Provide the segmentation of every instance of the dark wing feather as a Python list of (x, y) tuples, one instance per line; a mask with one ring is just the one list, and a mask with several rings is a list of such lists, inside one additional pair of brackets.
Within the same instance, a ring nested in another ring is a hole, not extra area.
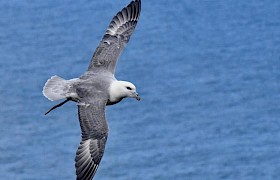
[(91, 62), (89, 66), (88, 71), (101, 72), (109, 72), (113, 74), (115, 73), (115, 67), (118, 59), (124, 47), (129, 40), (135, 28), (139, 18), (141, 9), (141, 0), (133, 1), (126, 7), (116, 14), (110, 23), (108, 28), (104, 36), (96, 50), (92, 58)]
[(107, 98), (100, 93), (99, 94), (95, 94), (90, 98), (84, 98), (82, 103), (78, 104), (78, 113), (80, 125), (81, 129), (82, 137), (80, 144), (76, 153), (75, 164), (76, 170), (77, 180), (88, 180), (92, 179), (98, 167), (104, 152), (107, 138), (108, 134), (108, 128), (105, 117), (105, 109)]

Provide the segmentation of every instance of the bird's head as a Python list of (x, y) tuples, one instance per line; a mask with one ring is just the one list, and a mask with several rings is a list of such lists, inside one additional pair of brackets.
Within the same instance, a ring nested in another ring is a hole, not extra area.
[(134, 98), (139, 101), (141, 99), (138, 93), (137, 93), (135, 85), (130, 82), (124, 81), (116, 81), (112, 83), (110, 89), (110, 100), (111, 102), (118, 101), (120, 99), (128, 97), (130, 98)]

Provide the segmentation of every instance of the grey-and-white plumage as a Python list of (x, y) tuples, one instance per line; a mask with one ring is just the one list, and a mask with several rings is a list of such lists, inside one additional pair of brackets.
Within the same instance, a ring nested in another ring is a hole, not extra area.
[(136, 91), (136, 87), (131, 83), (126, 81), (119, 81), (115, 79), (115, 67), (118, 59), (124, 47), (129, 40), (131, 35), (133, 32), (138, 21), (141, 9), (141, 0), (135, 0), (116, 14), (110, 23), (108, 28), (93, 56), (88, 69), (81, 77), (69, 80), (66, 80), (57, 76), (51, 77), (46, 83), (43, 90), (44, 96), (53, 101), (66, 98), (67, 100), (57, 106), (60, 106), (69, 100), (74, 101), (78, 103), (78, 114), (81, 130), (82, 138), (76, 154), (75, 163), (77, 179), (82, 180), (87, 180), (92, 179), (98, 167), (104, 152), (108, 133), (108, 127), (105, 116), (105, 109), (106, 105), (110, 105), (118, 103), (124, 98), (129, 97), (141, 100)]

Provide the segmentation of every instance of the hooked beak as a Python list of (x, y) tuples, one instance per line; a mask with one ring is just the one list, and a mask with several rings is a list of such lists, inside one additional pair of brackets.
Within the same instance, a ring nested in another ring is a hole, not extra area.
[(140, 101), (141, 99), (141, 98), (137, 92), (135, 92), (134, 98), (136, 98), (136, 100)]

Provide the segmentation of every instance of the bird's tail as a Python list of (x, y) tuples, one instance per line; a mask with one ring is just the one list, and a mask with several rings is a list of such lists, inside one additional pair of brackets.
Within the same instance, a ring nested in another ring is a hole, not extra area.
[(51, 78), (47, 80), (43, 89), (43, 95), (50, 100), (53, 101), (65, 98), (67, 98), (67, 95), (69, 91), (69, 85), (68, 81), (56, 75), (54, 76), (51, 77)]

